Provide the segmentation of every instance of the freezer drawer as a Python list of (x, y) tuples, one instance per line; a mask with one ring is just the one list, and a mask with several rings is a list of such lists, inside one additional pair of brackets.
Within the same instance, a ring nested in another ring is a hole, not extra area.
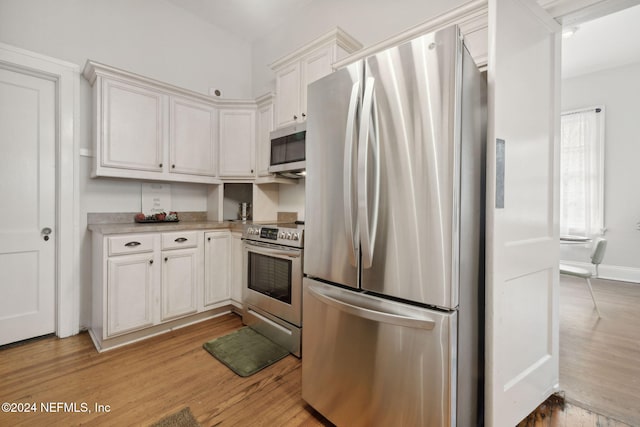
[(305, 278), (303, 284), (302, 398), (337, 426), (455, 426), (456, 334), (457, 312), (438, 312), (357, 293)]

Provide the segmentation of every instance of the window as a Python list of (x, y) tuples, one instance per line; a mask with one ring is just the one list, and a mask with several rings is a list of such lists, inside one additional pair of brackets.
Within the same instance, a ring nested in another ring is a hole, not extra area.
[(560, 200), (560, 235), (577, 235), (590, 236), (604, 233), (604, 134), (604, 108), (600, 107), (562, 113), (561, 117)]

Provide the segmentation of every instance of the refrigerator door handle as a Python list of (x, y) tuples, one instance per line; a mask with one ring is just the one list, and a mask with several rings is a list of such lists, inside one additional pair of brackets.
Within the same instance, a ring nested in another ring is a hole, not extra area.
[(354, 157), (353, 153), (354, 141), (354, 132), (356, 129), (356, 121), (360, 90), (360, 82), (353, 83), (349, 105), (345, 138), (343, 180), (344, 189), (343, 193), (344, 197), (344, 215), (346, 239), (349, 243), (350, 263), (356, 268), (358, 259), (357, 249), (359, 240), (358, 231), (357, 214), (355, 218), (355, 226), (354, 226), (353, 203), (353, 195), (352, 191), (353, 183), (353, 163)]
[[(380, 187), (380, 165), (378, 127), (378, 121), (375, 94), (375, 79), (371, 77), (366, 77), (358, 144), (358, 221), (362, 246), (362, 268), (368, 268), (372, 266), (374, 249), (378, 218), (378, 207)], [(374, 149), (372, 155), (374, 169), (373, 196), (373, 205), (370, 213), (369, 209), (369, 190), (368, 186), (369, 152), (370, 140)]]
[[(392, 324), (397, 326), (431, 330), (435, 328), (435, 321), (428, 318), (418, 318), (400, 314), (389, 311), (381, 311), (379, 306), (375, 308), (355, 305), (348, 302), (341, 298), (341, 290), (332, 291), (311, 285), (307, 288), (310, 294), (322, 302), (343, 312), (362, 318), (381, 323)], [(356, 299), (358, 294), (356, 294), (349, 299)], [(363, 303), (366, 303), (363, 297)]]

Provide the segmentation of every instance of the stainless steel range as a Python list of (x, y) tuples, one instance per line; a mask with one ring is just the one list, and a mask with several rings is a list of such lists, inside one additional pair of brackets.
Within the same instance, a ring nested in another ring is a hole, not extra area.
[(304, 229), (303, 224), (293, 224), (263, 225), (246, 225), (243, 234), (243, 300), (244, 304), (243, 323), (266, 336), (287, 349), (299, 358), (301, 353), (302, 302), (302, 276)]

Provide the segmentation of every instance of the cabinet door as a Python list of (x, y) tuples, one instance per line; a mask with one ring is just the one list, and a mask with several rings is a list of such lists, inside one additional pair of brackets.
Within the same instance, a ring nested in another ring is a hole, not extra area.
[(197, 290), (197, 267), (198, 263), (197, 248), (175, 250), (167, 251), (162, 252), (162, 274), (161, 297), (161, 320), (165, 321), (197, 312), (197, 302), (196, 298)]
[(241, 305), (243, 300), (242, 298), (242, 294), (244, 283), (243, 256), (241, 233), (232, 233), (231, 237), (231, 299)]
[(271, 148), (270, 137), (270, 133), (273, 129), (273, 104), (270, 103), (259, 108), (257, 112), (257, 125), (256, 144), (257, 156), (256, 167), (258, 176), (262, 176), (269, 175), (270, 154)]
[(230, 266), (231, 244), (230, 234), (226, 231), (222, 232), (213, 232), (205, 233), (205, 262), (204, 307), (230, 299)]
[(301, 113), (300, 109), (301, 101), (301, 96), (300, 92), (301, 86), (300, 63), (296, 62), (291, 65), (277, 72), (276, 77), (276, 90), (277, 94), (276, 107), (276, 128), (296, 123), (297, 120), (301, 118)]
[(107, 268), (106, 325), (106, 336), (112, 336), (150, 326), (153, 324), (153, 290), (154, 276), (153, 253), (109, 257), (107, 261)]
[(300, 115), (302, 120), (306, 120), (307, 90), (307, 85), (329, 74), (333, 71), (332, 66), (335, 56), (334, 54), (335, 48), (331, 46), (328, 46), (320, 49), (306, 57), (301, 62), (301, 68), (300, 109)]
[(218, 125), (216, 109), (212, 106), (178, 97), (170, 97), (170, 137), (169, 141), (170, 153), (170, 161), (169, 172), (174, 173), (179, 173), (195, 175), (216, 176)]
[(156, 172), (163, 172), (163, 149), (166, 139), (165, 131), (166, 109), (166, 96), (161, 93), (139, 85), (132, 85), (120, 81), (103, 79), (102, 119), (101, 134), (98, 139), (100, 160), (100, 166)]
[(220, 111), (220, 177), (229, 177), (250, 178), (254, 177), (255, 163), (255, 110), (237, 110), (225, 109)]

